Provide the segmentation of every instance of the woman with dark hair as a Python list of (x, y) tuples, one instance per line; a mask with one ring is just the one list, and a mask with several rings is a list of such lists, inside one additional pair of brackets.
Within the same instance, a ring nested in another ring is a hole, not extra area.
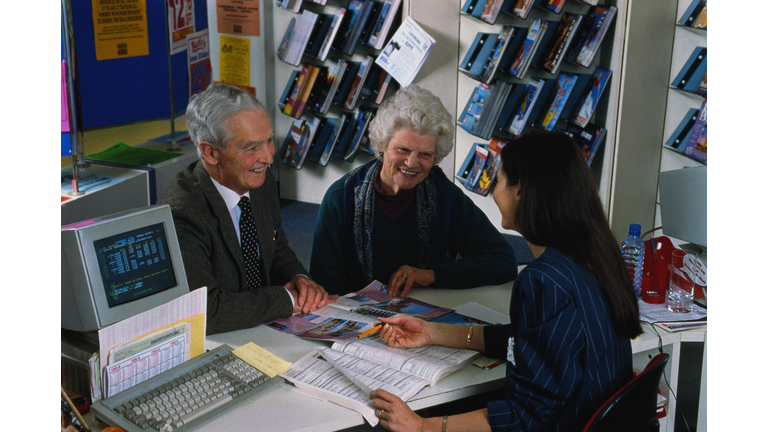
[(371, 392), (371, 398), (384, 427), (393, 431), (463, 430), (554, 431), (581, 430), (593, 413), (614, 393), (632, 378), (631, 338), (641, 333), (636, 300), (618, 245), (610, 230), (590, 171), (576, 143), (562, 132), (534, 132), (521, 137), (504, 146), (494, 199), (502, 215), (502, 227), (519, 231), (527, 241), (536, 259), (521, 272), (514, 284), (510, 306), (511, 324), (478, 328), (426, 322), (410, 317), (385, 318), (381, 335), (392, 347), (411, 347), (432, 344), (477, 350), (488, 356), (508, 359), (503, 400), (491, 401), (485, 409), (439, 418), (421, 418), (399, 399), (382, 390)]

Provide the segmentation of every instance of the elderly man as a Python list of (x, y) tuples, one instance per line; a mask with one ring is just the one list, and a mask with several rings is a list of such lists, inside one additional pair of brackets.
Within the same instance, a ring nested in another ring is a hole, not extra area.
[(335, 300), (336, 296), (329, 297), (323, 288), (310, 279), (307, 272), (289, 246), (282, 227), (276, 181), (268, 166), (272, 163), (275, 150), (274, 135), (269, 116), (262, 104), (248, 93), (236, 87), (218, 84), (191, 98), (187, 109), (186, 118), (190, 135), (198, 150), (199, 160), (178, 172), (158, 204), (170, 204), (183, 256), (186, 273), (191, 290), (206, 286), (208, 293), (207, 316), (207, 333), (211, 334), (252, 327), (293, 313), (310, 312)]

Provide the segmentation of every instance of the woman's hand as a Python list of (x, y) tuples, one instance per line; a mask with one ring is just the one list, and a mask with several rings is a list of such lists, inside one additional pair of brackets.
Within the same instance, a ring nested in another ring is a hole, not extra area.
[(408, 316), (399, 316), (390, 318), (380, 318), (380, 321), (385, 324), (380, 331), (380, 336), (390, 347), (405, 348), (418, 347), (432, 343), (432, 338), (427, 323), (420, 319)]
[(388, 294), (394, 297), (398, 296), (403, 297), (407, 296), (412, 287), (425, 287), (435, 283), (435, 275), (433, 270), (421, 269), (404, 265), (391, 275), (387, 288)]
[(398, 432), (417, 432), (426, 430), (426, 420), (418, 415), (399, 398), (384, 390), (381, 389), (370, 392), (369, 398), (373, 400), (373, 405), (376, 410), (376, 415), (379, 419), (381, 425), (388, 430)]

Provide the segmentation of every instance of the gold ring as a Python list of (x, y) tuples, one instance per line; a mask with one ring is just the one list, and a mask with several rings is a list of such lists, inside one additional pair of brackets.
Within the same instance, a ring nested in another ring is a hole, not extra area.
[(380, 418), (383, 413), (383, 410), (382, 409), (378, 409), (376, 412), (376, 416)]

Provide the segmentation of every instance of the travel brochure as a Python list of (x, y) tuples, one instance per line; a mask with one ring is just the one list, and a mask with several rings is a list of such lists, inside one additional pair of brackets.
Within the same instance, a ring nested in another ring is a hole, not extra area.
[(387, 294), (385, 285), (378, 281), (374, 281), (362, 290), (340, 297), (337, 302), (325, 306), (310, 313), (300, 314), (270, 322), (267, 325), (281, 332), (294, 335), (302, 338), (331, 341), (343, 341), (357, 339), (371, 330), (379, 323), (379, 318), (403, 315), (414, 316), (425, 320), (470, 325), (488, 325), (489, 323), (479, 319), (475, 319), (456, 313), (453, 309), (436, 306), (408, 297), (392, 297)]
[(335, 303), (324, 307), (314, 312), (274, 321), (267, 325), (280, 331), (306, 338), (334, 341), (331, 347), (318, 347), (290, 366), (281, 376), (295, 385), (299, 391), (336, 403), (361, 413), (372, 427), (380, 421), (368, 396), (373, 389), (383, 389), (407, 401), (426, 387), (433, 386), (442, 378), (478, 360), (478, 367), (488, 369), (504, 362), (483, 357), (476, 351), (432, 345), (404, 349), (389, 347), (383, 339), (363, 337), (377, 332), (379, 318), (401, 315), (415, 316), (427, 320), (477, 326), (490, 324), (479, 317), (485, 317), (494, 322), (509, 322), (508, 317), (474, 303), (462, 306), (462, 310), (477, 317), (472, 318), (457, 313), (452, 309), (435, 306), (409, 297), (402, 298), (388, 296), (385, 284), (375, 281), (361, 290), (342, 297)]

